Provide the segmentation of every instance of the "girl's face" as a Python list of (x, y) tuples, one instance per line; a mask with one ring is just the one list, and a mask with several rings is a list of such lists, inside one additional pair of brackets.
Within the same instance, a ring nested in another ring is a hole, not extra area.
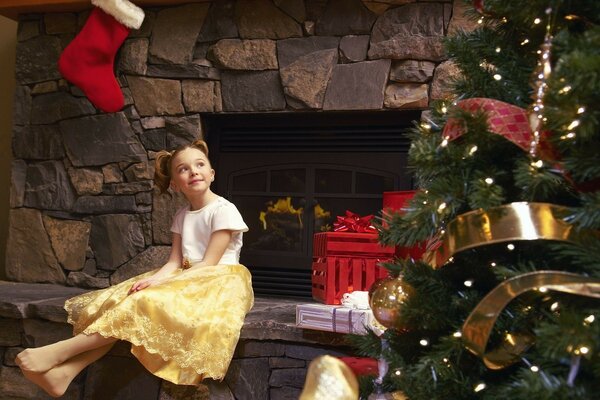
[(214, 171), (211, 166), (207, 157), (203, 152), (195, 148), (187, 148), (176, 155), (171, 161), (171, 186), (174, 191), (180, 191), (188, 198), (196, 196), (207, 192), (214, 178)]

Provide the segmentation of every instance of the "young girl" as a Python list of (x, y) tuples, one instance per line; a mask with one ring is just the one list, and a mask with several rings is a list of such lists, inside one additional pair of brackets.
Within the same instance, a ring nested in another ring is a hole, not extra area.
[(238, 262), (243, 234), (248, 228), (234, 205), (211, 191), (210, 186), (215, 174), (208, 159), (208, 151), (205, 141), (198, 140), (172, 152), (161, 151), (156, 157), (155, 182), (163, 194), (170, 188), (184, 195), (190, 204), (176, 213), (172, 227), (173, 237), (172, 250), (168, 261), (163, 267), (102, 290), (87, 293), (67, 300), (65, 308), (76, 335), (72, 338), (39, 348), (27, 349), (17, 355), (16, 361), (26, 377), (53, 396), (61, 396), (78, 373), (108, 352), (118, 339), (132, 343), (131, 352), (152, 374), (176, 384), (195, 385), (205, 378), (223, 380), (233, 354), (245, 316), (254, 303), (250, 272)]

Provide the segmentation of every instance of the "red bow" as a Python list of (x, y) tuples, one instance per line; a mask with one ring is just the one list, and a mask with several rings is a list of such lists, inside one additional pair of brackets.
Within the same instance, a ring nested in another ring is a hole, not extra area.
[(346, 232), (369, 233), (377, 233), (376, 228), (370, 223), (374, 215), (369, 215), (362, 217), (346, 209), (346, 216), (337, 216), (337, 221), (333, 223), (335, 232)]

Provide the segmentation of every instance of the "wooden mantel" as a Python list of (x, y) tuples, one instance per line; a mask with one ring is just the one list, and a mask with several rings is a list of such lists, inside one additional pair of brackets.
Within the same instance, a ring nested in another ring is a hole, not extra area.
[[(17, 20), (19, 14), (32, 13), (67, 12), (81, 11), (92, 7), (91, 0), (0, 0), (0, 14), (13, 20)], [(175, 5), (188, 3), (201, 2), (206, 2), (211, 0), (133, 0), (133, 3), (141, 7)]]

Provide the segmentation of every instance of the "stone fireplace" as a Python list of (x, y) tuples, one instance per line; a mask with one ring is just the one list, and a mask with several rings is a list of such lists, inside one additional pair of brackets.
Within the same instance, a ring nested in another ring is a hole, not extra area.
[[(23, 282), (45, 282), (87, 288), (103, 288), (160, 265), (169, 252), (171, 216), (183, 200), (153, 193), (153, 160), (155, 153), (202, 136), (209, 142), (217, 175), (216, 190), (244, 208), (254, 207), (246, 219), (252, 218), (244, 260), (258, 277), (274, 265), (290, 276), (297, 276), (301, 291), (290, 295), (307, 295), (311, 235), (331, 222), (331, 218), (347, 209), (360, 213), (377, 212), (382, 190), (409, 189), (412, 183), (405, 167), (408, 144), (403, 132), (436, 99), (443, 99), (449, 80), (456, 71), (441, 49), (444, 36), (465, 24), (452, 1), (270, 0), (225, 0), (200, 2), (175, 7), (145, 8), (146, 18), (140, 30), (132, 31), (119, 52), (114, 68), (127, 102), (122, 111), (106, 115), (95, 109), (78, 88), (62, 79), (55, 65), (59, 55), (85, 22), (87, 12), (20, 15), (17, 53), (10, 222), (6, 267), (8, 279)], [(277, 218), (267, 212), (287, 203), (289, 214), (279, 219), (297, 227), (286, 244), (252, 235)], [(269, 278), (261, 284), (268, 289), (278, 285)], [(275, 261), (263, 261), (270, 253)], [(270, 166), (262, 162), (271, 156)]]

